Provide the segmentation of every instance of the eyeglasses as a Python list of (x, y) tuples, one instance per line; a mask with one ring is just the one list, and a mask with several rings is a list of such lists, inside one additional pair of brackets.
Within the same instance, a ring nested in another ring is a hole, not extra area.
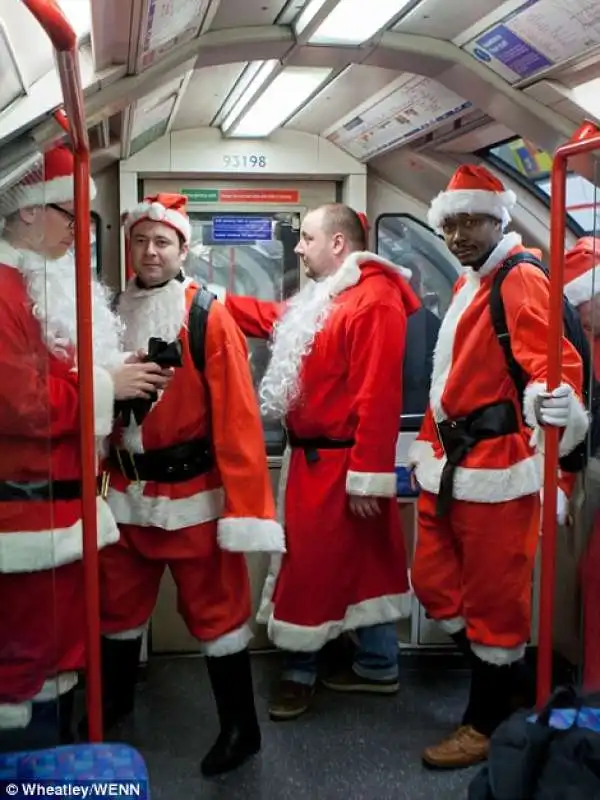
[(56, 204), (52, 203), (45, 204), (45, 208), (50, 208), (60, 213), (67, 218), (69, 228), (73, 230), (75, 223), (75, 215), (69, 211)]

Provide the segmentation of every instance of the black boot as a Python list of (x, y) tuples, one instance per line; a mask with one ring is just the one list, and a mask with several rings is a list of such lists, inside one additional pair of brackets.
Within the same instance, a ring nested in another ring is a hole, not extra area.
[[(142, 637), (128, 640), (117, 640), (103, 637), (101, 643), (102, 675), (102, 694), (103, 728), (105, 734), (134, 711), (135, 689)], [(79, 725), (79, 737), (87, 741), (88, 735), (88, 721), (86, 715)]]
[(469, 665), (472, 665), (475, 657), (472, 650), (470, 641), (467, 637), (466, 631), (464, 628), (456, 633), (450, 635), (457, 648), (465, 657)]
[(475, 658), (473, 665), (469, 703), (463, 719), (463, 725), (471, 725), (475, 730), (489, 738), (500, 724), (512, 714), (513, 710), (511, 703), (511, 699), (514, 687), (517, 664), (497, 666)]
[(204, 776), (213, 776), (235, 769), (247, 759), (259, 752), (261, 745), (261, 734), (256, 714), (249, 652), (245, 650), (236, 654), (220, 657), (207, 657), (206, 661), (221, 727), (221, 731), (213, 747), (202, 761), (201, 769)]

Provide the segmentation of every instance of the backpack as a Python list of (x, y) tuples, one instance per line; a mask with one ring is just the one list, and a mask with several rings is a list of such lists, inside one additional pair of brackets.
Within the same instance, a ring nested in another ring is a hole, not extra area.
[(600, 696), (596, 694), (581, 694), (572, 685), (557, 688), (544, 707), (537, 714), (529, 711), (519, 711), (503, 722), (492, 735), (487, 763), (470, 783), (468, 791), (469, 800), (600, 800)]
[[(569, 454), (560, 458), (559, 463), (561, 470), (571, 473), (581, 472), (586, 467), (590, 450), (594, 453), (600, 441), (600, 386), (594, 374), (589, 344), (578, 313), (567, 298), (563, 295), (563, 315), (564, 335), (580, 354), (583, 364), (583, 377), (582, 396), (585, 407), (591, 410), (590, 427), (585, 439)], [(523, 406), (523, 396), (529, 378), (513, 356), (501, 292), (501, 286), (511, 269), (520, 264), (527, 263), (536, 266), (548, 276), (548, 272), (542, 263), (529, 252), (519, 252), (505, 260), (494, 276), (490, 294), (490, 312), (495, 333), (504, 353), (509, 372), (518, 392), (521, 410)]]
[(197, 290), (192, 301), (189, 314), (188, 331), (189, 348), (195, 365), (199, 373), (202, 375), (205, 367), (205, 347), (206, 331), (208, 320), (208, 316), (211, 305), (216, 298), (206, 287), (202, 286)]

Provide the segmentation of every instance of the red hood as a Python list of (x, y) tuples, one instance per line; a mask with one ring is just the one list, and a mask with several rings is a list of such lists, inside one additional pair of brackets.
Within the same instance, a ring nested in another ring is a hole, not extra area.
[(358, 264), (361, 270), (361, 280), (363, 280), (371, 275), (380, 274), (385, 274), (387, 278), (393, 282), (400, 290), (407, 317), (411, 315), (420, 309), (422, 304), (419, 298), (410, 285), (409, 281), (412, 274), (410, 270), (400, 265), (397, 265), (377, 255), (370, 253), (359, 253)]

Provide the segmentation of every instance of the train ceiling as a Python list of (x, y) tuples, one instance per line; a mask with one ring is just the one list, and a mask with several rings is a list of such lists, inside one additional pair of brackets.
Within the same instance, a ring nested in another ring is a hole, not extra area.
[[(364, 163), (410, 144), (412, 148), (465, 149), (475, 140), (482, 147), (518, 132), (550, 151), (565, 139), (584, 116), (600, 120), (600, 17), (596, 0), (476, 0), (458, 5), (445, 0), (297, 0), (57, 0), (78, 34), (87, 113), (95, 150), (125, 159), (169, 131), (212, 126), (226, 137), (262, 138), (283, 127), (320, 135)], [(42, 145), (58, 133), (51, 114), (60, 103), (60, 90), (49, 42), (21, 0), (0, 0), (0, 141), (4, 144), (30, 134)]]

